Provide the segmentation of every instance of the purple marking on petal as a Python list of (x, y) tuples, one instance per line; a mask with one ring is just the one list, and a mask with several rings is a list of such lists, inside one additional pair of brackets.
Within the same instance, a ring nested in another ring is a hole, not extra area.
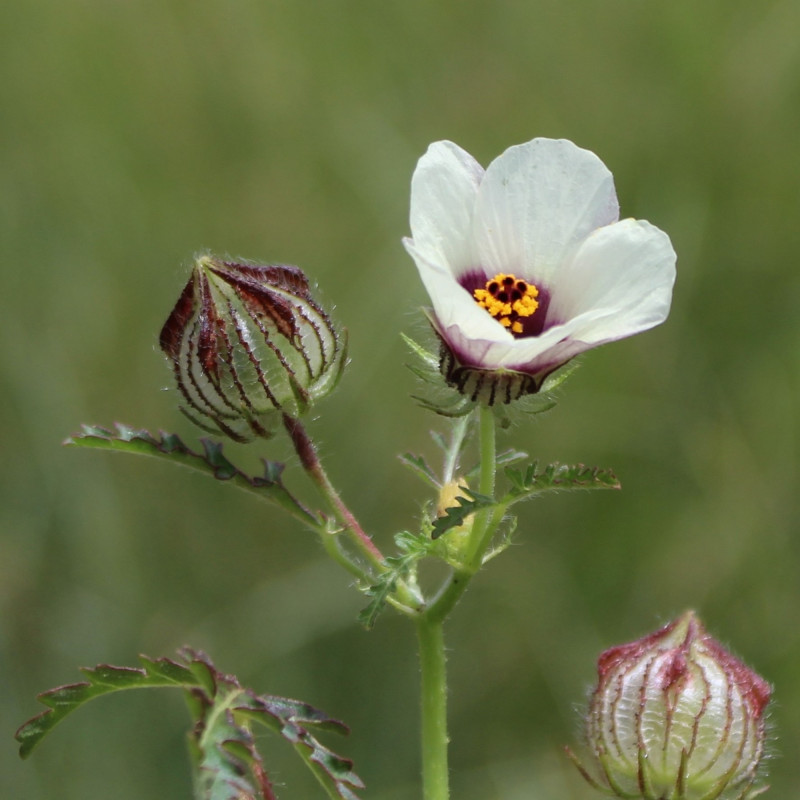
[(541, 376), (542, 380), (557, 369), (564, 365), (580, 354), (591, 348), (578, 341), (571, 340), (567, 337), (554, 345), (532, 361), (524, 364), (509, 364), (507, 368), (513, 370)]
[(458, 283), (472, 295), (476, 289), (481, 289), (485, 288), (487, 282), (495, 276), (487, 273), (483, 268), (475, 267), (468, 270), (458, 276)]
[(529, 317), (519, 319), (523, 326), (523, 331), (519, 334), (512, 334), (517, 338), (524, 338), (532, 336), (537, 336), (557, 324), (556, 320), (548, 318), (547, 314), (551, 299), (551, 295), (549, 291), (533, 281), (533, 283), (540, 292), (536, 298), (539, 304), (535, 312)]

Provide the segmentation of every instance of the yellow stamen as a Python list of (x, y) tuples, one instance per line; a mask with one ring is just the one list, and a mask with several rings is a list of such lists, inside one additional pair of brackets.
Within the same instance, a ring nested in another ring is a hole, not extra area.
[(512, 274), (506, 274), (500, 273), (486, 283), (484, 289), (476, 289), (473, 294), (476, 302), (505, 327), (510, 329), (512, 333), (519, 334), (523, 333), (523, 324), (519, 319), (531, 316), (537, 309), (540, 303), (535, 299), (540, 293), (536, 286), (516, 277)]

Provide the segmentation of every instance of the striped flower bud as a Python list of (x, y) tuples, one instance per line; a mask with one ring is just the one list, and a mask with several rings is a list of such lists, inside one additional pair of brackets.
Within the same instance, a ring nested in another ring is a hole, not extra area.
[(210, 255), (197, 258), (192, 275), (160, 333), (160, 347), (171, 361), (186, 416), (207, 431), (224, 434), (238, 441), (270, 436), (282, 413), (295, 419), (335, 387), (345, 361), (345, 338), (334, 326), (329, 316), (311, 297), (307, 278), (298, 267), (279, 265), (264, 266), (223, 261)]
[(764, 711), (772, 692), (768, 684), (710, 637), (692, 611), (643, 639), (606, 650), (598, 660), (599, 683), (591, 697), (587, 718), (587, 740), (602, 777), (596, 780), (579, 764), (582, 773), (594, 785), (619, 797), (652, 800), (748, 800), (766, 789), (756, 785), (766, 739)]

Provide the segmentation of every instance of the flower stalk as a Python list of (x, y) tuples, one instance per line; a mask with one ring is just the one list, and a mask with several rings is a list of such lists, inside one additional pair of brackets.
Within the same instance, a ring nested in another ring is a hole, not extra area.
[(303, 467), (323, 495), (361, 553), (375, 569), (382, 570), (384, 558), (381, 552), (343, 501), (331, 482), (319, 458), (316, 447), (300, 421), (284, 413), (283, 422)]
[[(494, 413), (490, 407), (480, 406), (479, 413), (480, 468), (479, 491), (484, 496), (493, 497), (495, 493), (496, 473), (496, 437)], [(472, 572), (477, 572), (481, 565), (484, 554), (495, 531), (491, 524), (493, 518), (491, 507), (480, 510), (476, 516), (469, 542), (466, 561)]]

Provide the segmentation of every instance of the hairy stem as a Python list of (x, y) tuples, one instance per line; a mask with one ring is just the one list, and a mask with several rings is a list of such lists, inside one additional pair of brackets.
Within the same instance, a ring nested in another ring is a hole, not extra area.
[(336, 516), (344, 526), (360, 551), (373, 566), (382, 568), (384, 558), (381, 552), (360, 525), (331, 483), (320, 460), (315, 446), (299, 420), (284, 414), (283, 419), (284, 425), (289, 435), (303, 467), (328, 501)]
[[(496, 442), (494, 414), (490, 407), (480, 407), (479, 415), (480, 471), (478, 492), (483, 495), (493, 498), (495, 491), (496, 463)], [(494, 532), (492, 508), (485, 508), (476, 513), (466, 554), (466, 563), (470, 571), (474, 573), (480, 568), (484, 554)]]
[(422, 719), (421, 732), (423, 795), (424, 800), (448, 800), (449, 796), (447, 715), (446, 710), (446, 662), (443, 633), (443, 621), (422, 616), (417, 623), (417, 630), (421, 675), (421, 711)]
[[(469, 541), (465, 567), (455, 570), (417, 622), (421, 672), (422, 718), (423, 800), (445, 800), (449, 799), (448, 744), (446, 708), (447, 690), (443, 624), (479, 568), (486, 550), (502, 516), (493, 514), (491, 507), (477, 513)], [(481, 408), (479, 412), (480, 458), (479, 493), (489, 496), (495, 495), (496, 450), (494, 416), (490, 408)], [(452, 444), (445, 467), (448, 478), (452, 479), (458, 454), (467, 429), (468, 420), (460, 420), (453, 432)]]

